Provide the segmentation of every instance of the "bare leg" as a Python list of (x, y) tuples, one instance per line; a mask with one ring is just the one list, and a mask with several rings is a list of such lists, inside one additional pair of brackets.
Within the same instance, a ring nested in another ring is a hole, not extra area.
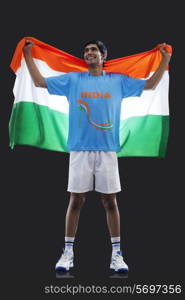
[(116, 194), (101, 194), (101, 196), (102, 202), (106, 212), (107, 223), (111, 238), (112, 237), (119, 237), (120, 235), (120, 217), (118, 207), (117, 205)]
[(65, 236), (70, 237), (75, 237), (75, 236), (77, 230), (80, 213), (82, 207), (85, 201), (85, 194), (83, 193), (71, 193), (68, 207), (65, 220)]

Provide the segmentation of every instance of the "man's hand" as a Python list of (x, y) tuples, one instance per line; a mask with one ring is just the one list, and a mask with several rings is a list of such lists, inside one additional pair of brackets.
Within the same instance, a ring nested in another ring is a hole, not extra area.
[(24, 47), (23, 48), (24, 53), (26, 53), (30, 52), (32, 48), (35, 44), (30, 40), (26, 40), (25, 43)]
[(167, 43), (163, 43), (162, 45), (161, 43), (159, 50), (161, 52), (163, 59), (166, 61), (167, 65), (170, 61), (171, 57), (171, 53), (169, 53), (165, 50), (166, 44)]

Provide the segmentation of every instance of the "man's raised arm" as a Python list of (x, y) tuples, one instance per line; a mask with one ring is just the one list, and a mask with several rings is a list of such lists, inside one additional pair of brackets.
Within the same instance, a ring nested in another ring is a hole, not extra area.
[(24, 47), (23, 46), (23, 51), (26, 63), (31, 76), (34, 83), (36, 87), (38, 87), (47, 88), (46, 83), (44, 78), (39, 71), (32, 57), (31, 50), (34, 44), (32, 41), (28, 40), (27, 40)]
[(171, 57), (171, 53), (166, 52), (164, 48), (165, 48), (166, 44), (165, 43), (161, 45), (160, 49), (159, 49), (162, 55), (162, 59), (160, 64), (158, 68), (152, 76), (147, 80), (146, 79), (146, 84), (144, 89), (155, 89), (155, 88), (158, 84), (162, 77), (166, 69), (168, 64), (169, 64)]

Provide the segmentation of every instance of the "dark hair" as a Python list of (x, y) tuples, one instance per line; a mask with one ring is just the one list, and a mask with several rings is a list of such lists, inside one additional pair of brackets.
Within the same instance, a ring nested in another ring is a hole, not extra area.
[(98, 40), (92, 40), (88, 42), (84, 45), (84, 49), (87, 45), (92, 44), (96, 44), (101, 53), (105, 56), (105, 60), (107, 56), (107, 48), (103, 42)]

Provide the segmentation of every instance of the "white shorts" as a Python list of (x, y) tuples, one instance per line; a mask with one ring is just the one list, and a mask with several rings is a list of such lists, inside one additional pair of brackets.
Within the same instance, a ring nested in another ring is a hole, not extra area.
[(118, 161), (117, 157), (116, 152), (102, 151), (70, 151), (69, 170), (68, 191), (75, 193), (83, 193), (94, 190), (98, 192), (108, 194), (120, 192), (121, 189), (118, 166)]

